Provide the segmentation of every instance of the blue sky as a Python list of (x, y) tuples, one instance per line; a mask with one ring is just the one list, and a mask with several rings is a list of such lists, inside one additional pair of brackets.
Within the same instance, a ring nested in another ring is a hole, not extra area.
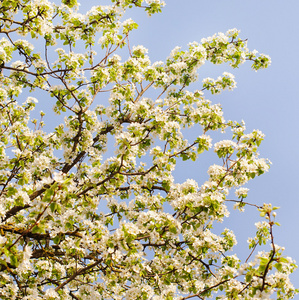
[[(299, 197), (297, 192), (299, 163), (298, 158), (298, 117), (299, 113), (298, 88), (299, 61), (297, 55), (299, 48), (298, 32), (299, 28), (299, 2), (294, 0), (283, 1), (269, 0), (232, 0), (228, 1), (218, 0), (203, 1), (199, 0), (166, 0), (166, 6), (162, 14), (147, 17), (140, 11), (129, 12), (128, 17), (132, 17), (139, 25), (139, 29), (133, 33), (130, 39), (132, 46), (141, 44), (149, 49), (149, 55), (152, 61), (164, 60), (175, 46), (186, 47), (189, 42), (198, 41), (217, 32), (225, 32), (232, 27), (241, 30), (240, 37), (248, 39), (248, 47), (271, 56), (272, 64), (268, 69), (255, 72), (251, 69), (249, 63), (243, 65), (238, 69), (234, 70), (227, 66), (214, 66), (207, 64), (200, 71), (200, 80), (207, 76), (216, 77), (227, 71), (235, 75), (238, 88), (232, 92), (227, 92), (217, 96), (208, 96), (213, 102), (222, 104), (225, 118), (235, 120), (244, 120), (249, 131), (253, 129), (259, 129), (267, 135), (260, 149), (261, 157), (269, 158), (273, 164), (269, 173), (257, 178), (247, 185), (250, 189), (248, 201), (258, 204), (270, 202), (281, 207), (278, 211), (277, 221), (281, 223), (281, 227), (275, 227), (275, 243), (286, 248), (285, 255), (290, 256), (299, 263)], [(224, 224), (235, 230), (239, 241), (236, 251), (245, 257), (248, 252), (246, 240), (255, 233), (254, 223), (262, 220), (254, 209), (247, 209), (245, 215), (232, 210), (231, 216)], [(206, 173), (204, 167), (215, 162), (205, 161), (200, 160), (194, 164), (181, 164), (176, 175), (177, 181), (182, 181), (187, 178), (193, 178), (199, 181)], [(291, 276), (293, 284), (299, 288), (299, 270)]]

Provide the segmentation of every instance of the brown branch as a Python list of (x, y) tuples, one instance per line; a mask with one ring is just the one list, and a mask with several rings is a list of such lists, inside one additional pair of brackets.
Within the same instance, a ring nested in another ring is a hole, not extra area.
[(23, 236), (31, 231), (39, 222), (42, 216), (50, 205), (54, 200), (56, 195), (56, 191), (55, 189), (52, 198), (43, 210), (38, 216), (35, 222), (18, 237), (9, 247), (8, 250), (12, 248)]
[(269, 223), (270, 229), (269, 229), (271, 237), (272, 251), (270, 258), (266, 266), (264, 273), (262, 277), (262, 288), (261, 286), (260, 290), (263, 291), (266, 283), (266, 278), (267, 274), (269, 271), (270, 266), (273, 261), (274, 261), (274, 257), (276, 253), (276, 250), (274, 242), (273, 229), (273, 222), (270, 221), (271, 216), (269, 212), (267, 212), (267, 216), (269, 217)]
[(55, 289), (56, 292), (60, 289), (62, 288), (77, 277), (78, 276), (83, 274), (87, 271), (91, 269), (101, 263), (103, 259), (102, 258), (84, 268), (79, 269), (78, 271), (74, 273), (71, 277), (62, 283), (57, 287)]
[[(81, 151), (73, 161), (72, 163), (66, 163), (64, 167), (63, 167), (61, 171), (66, 174), (67, 173), (85, 156), (87, 152), (85, 151)], [(97, 143), (101, 135), (106, 134), (113, 130), (114, 128), (115, 127), (111, 125), (107, 125), (107, 127), (101, 131), (99, 133), (93, 140), (93, 145), (95, 145), (96, 141)]]

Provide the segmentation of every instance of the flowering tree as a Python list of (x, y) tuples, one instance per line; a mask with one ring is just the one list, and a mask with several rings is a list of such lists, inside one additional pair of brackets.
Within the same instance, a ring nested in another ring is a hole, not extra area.
[[(143, 46), (129, 47), (129, 33), (138, 26), (133, 20), (123, 18), (127, 9), (134, 6), (144, 10), (150, 15), (161, 11), (164, 4), (158, 0), (112, 0), (111, 6), (95, 6), (85, 14), (81, 14), (76, 0), (63, 0), (58, 5), (44, 0), (1, 0), (0, 57), (1, 70), (0, 105), (1, 130), (0, 141), (0, 218), (0, 299), (204, 299), (212, 297), (221, 290), (216, 299), (268, 299), (273, 294), (279, 299), (291, 299), (296, 292), (289, 280), (289, 275), (296, 267), (291, 258), (282, 256), (283, 248), (274, 243), (275, 208), (268, 204), (261, 206), (245, 202), (248, 190), (242, 186), (251, 179), (268, 171), (269, 162), (258, 156), (257, 150), (264, 136), (258, 129), (246, 134), (244, 124), (224, 119), (221, 107), (205, 98), (205, 90), (215, 94), (227, 89), (232, 90), (236, 85), (233, 74), (225, 73), (216, 79), (204, 78), (200, 89), (195, 91), (186, 90), (188, 86), (197, 80), (197, 71), (206, 61), (216, 64), (228, 63), (233, 69), (250, 60), (254, 71), (268, 67), (270, 60), (269, 56), (248, 50), (246, 41), (238, 37), (239, 32), (235, 29), (189, 44), (187, 50), (175, 48), (165, 62), (151, 62)], [(213, 223), (228, 216), (227, 201), (235, 201), (235, 208), (242, 210), (249, 205), (256, 207), (264, 220), (257, 224), (256, 236), (249, 239), (248, 257), (244, 263), (231, 252), (236, 242), (233, 232), (226, 228), (219, 236), (213, 230)], [(181, 184), (176, 183), (173, 174), (177, 160), (196, 160), (199, 155), (213, 146), (208, 132), (232, 130), (231, 140), (222, 140), (215, 143), (212, 150), (219, 156), (219, 165), (213, 165), (208, 169), (209, 179), (201, 185), (190, 179)], [(44, 125), (45, 113), (41, 111), (37, 119), (35, 107), (38, 100), (50, 104), (57, 116), (46, 113), (57, 123), (51, 128)], [(186, 130), (195, 126), (200, 135), (190, 142), (184, 136)], [(228, 197), (230, 190), (235, 191), (235, 197)], [(261, 245), (265, 245), (260, 252), (254, 251)], [(125, 58), (119, 57), (120, 50)]]

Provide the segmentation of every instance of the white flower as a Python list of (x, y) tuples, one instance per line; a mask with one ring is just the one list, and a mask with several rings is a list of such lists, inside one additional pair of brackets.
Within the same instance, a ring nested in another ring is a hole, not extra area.
[(208, 170), (208, 174), (212, 177), (224, 176), (222, 175), (224, 175), (226, 171), (224, 167), (214, 164), (215, 165), (210, 166)]
[(238, 35), (240, 32), (240, 30), (238, 30), (235, 28), (231, 29), (230, 29), (226, 32), (226, 36), (231, 37), (235, 35)]
[(7, 240), (7, 238), (3, 236), (0, 236), (0, 244), (4, 244)]
[(225, 140), (218, 142), (214, 144), (214, 151), (216, 152), (221, 149), (228, 148), (236, 148), (237, 146), (238, 145), (234, 142), (230, 140)]
[(235, 195), (239, 198), (242, 197), (246, 197), (249, 190), (248, 188), (240, 188), (235, 191)]
[(44, 296), (44, 299), (50, 299), (48, 300), (58, 299), (60, 298), (58, 293), (53, 289), (55, 288), (49, 288), (51, 289), (47, 289)]

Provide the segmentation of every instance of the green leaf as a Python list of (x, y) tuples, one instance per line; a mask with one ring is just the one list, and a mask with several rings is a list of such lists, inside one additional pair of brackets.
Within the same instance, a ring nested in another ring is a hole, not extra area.
[(251, 275), (253, 274), (247, 273), (245, 277), (246, 281), (247, 282), (251, 282), (253, 276)]
[(10, 258), (10, 262), (12, 266), (17, 267), (18, 263), (18, 257), (15, 255), (11, 255)]
[(45, 232), (44, 226), (43, 226), (39, 224), (37, 225), (36, 225), (32, 228), (31, 232), (34, 234), (44, 234)]
[(276, 263), (274, 266), (279, 272), (283, 272), (283, 268), (281, 267), (284, 266), (280, 263)]
[(262, 257), (261, 259), (260, 257), (261, 266), (267, 265), (269, 261), (269, 259), (267, 258)]
[(177, 229), (176, 226), (172, 225), (169, 226), (169, 231), (172, 233), (176, 234), (177, 233)]
[(53, 237), (53, 241), (56, 245), (59, 244), (59, 243), (61, 239), (61, 238), (58, 234), (54, 239)]

